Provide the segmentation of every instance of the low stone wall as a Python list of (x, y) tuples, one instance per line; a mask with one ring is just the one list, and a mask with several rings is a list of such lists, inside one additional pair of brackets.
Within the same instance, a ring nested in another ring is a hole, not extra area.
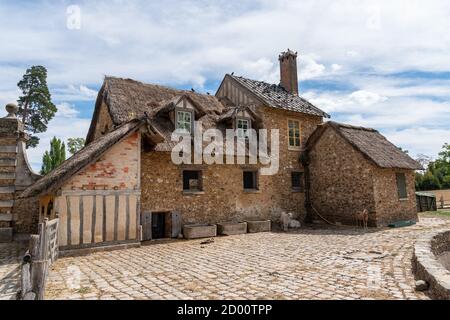
[(450, 300), (450, 271), (445, 268), (438, 260), (438, 256), (450, 250), (450, 231), (435, 233), (431, 233), (419, 239), (415, 244), (413, 260), (413, 271), (417, 279), (426, 281), (429, 284), (428, 293), (433, 299), (446, 300)]

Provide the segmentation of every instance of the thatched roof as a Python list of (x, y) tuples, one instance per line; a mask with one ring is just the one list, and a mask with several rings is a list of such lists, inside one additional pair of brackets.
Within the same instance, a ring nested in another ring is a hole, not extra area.
[(421, 165), (389, 141), (375, 129), (353, 126), (329, 121), (319, 126), (313, 134), (309, 138), (306, 146), (306, 150), (311, 150), (318, 141), (319, 141), (326, 129), (330, 128), (334, 130), (353, 147), (360, 152), (370, 161), (380, 168), (392, 168), (418, 170), (423, 169)]
[(281, 85), (271, 84), (261, 81), (253, 80), (238, 76), (232, 75), (226, 75), (255, 95), (266, 104), (271, 107), (286, 110), (302, 113), (329, 118), (329, 115), (315, 106), (305, 99), (295, 94), (293, 94), (285, 90)]
[(118, 142), (125, 138), (130, 134), (139, 129), (145, 122), (144, 120), (135, 119), (120, 126), (114, 130), (100, 137), (89, 144), (70, 158), (65, 161), (57, 168), (41, 178), (21, 193), (20, 198), (25, 198), (42, 195), (42, 194), (54, 191), (61, 186), (64, 182), (90, 164), (96, 161), (109, 149)]
[(185, 90), (179, 90), (163, 86), (151, 84), (146, 84), (135, 80), (112, 77), (105, 77), (103, 85), (98, 96), (91, 125), (87, 137), (87, 143), (92, 142), (99, 114), (102, 101), (105, 100), (114, 125), (117, 126), (128, 121), (142, 117), (147, 112), (151, 118), (159, 111), (164, 108), (170, 108), (174, 101), (183, 96), (187, 97), (201, 110), (207, 115), (220, 115), (225, 108), (215, 96), (203, 94)]

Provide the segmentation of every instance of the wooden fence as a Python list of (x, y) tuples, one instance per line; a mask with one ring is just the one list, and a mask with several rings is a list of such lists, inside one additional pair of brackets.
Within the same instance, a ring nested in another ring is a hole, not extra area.
[(446, 190), (442, 190), (424, 191), (418, 192), (421, 194), (426, 194), (435, 196), (436, 200), (437, 209), (450, 209), (450, 189)]
[(58, 257), (58, 238), (59, 218), (50, 221), (46, 218), (44, 222), (39, 224), (39, 234), (31, 236), (29, 249), (24, 257), (22, 267), (21, 292), (21, 298), (24, 300), (43, 300), (44, 294), (45, 284), (49, 269), (51, 265)]

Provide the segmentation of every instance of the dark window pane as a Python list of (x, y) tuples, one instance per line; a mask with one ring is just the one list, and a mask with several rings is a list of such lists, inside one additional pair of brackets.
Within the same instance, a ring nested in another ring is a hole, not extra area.
[(303, 191), (303, 173), (301, 172), (292, 172), (291, 176), (292, 182), (292, 189), (298, 191)]
[(398, 195), (400, 199), (404, 199), (407, 198), (406, 178), (406, 177), (404, 173), (397, 173), (396, 176), (397, 183)]
[(243, 174), (243, 183), (244, 189), (257, 189), (256, 172), (248, 171), (244, 171)]
[(183, 171), (183, 190), (201, 190), (200, 179), (201, 172), (199, 171), (195, 171), (185, 170), (187, 171)]

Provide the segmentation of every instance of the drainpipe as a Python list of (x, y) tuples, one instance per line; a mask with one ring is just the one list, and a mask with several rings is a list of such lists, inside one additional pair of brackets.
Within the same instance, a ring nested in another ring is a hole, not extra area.
[(300, 156), (300, 161), (304, 169), (305, 187), (305, 202), (306, 216), (304, 222), (307, 223), (312, 223), (314, 219), (314, 215), (311, 202), (310, 191), (311, 186), (310, 173), (309, 167), (310, 161), (308, 150), (303, 150), (303, 151)]

